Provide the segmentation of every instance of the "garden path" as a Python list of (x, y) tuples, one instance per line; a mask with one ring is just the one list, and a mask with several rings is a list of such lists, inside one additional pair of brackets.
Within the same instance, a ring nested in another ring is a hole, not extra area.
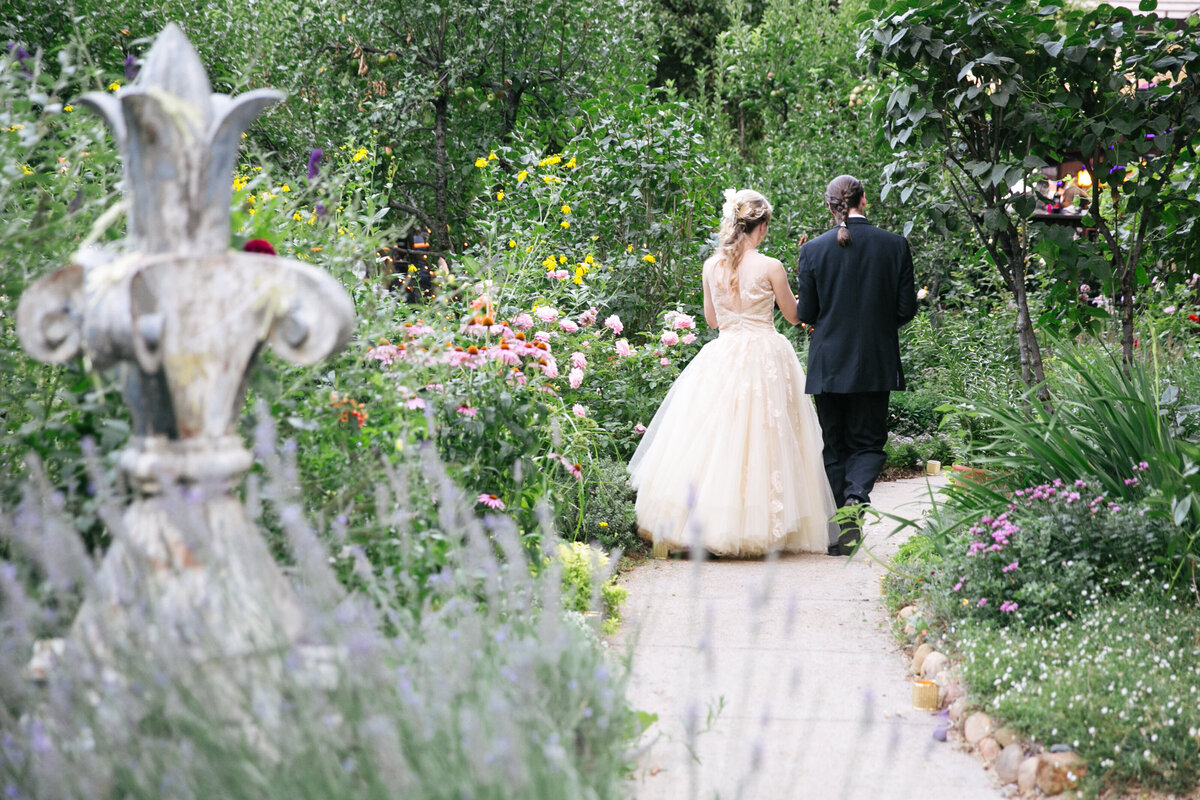
[[(912, 709), (911, 676), (889, 632), (889, 620), (880, 598), (883, 567), (861, 554), (848, 559), (803, 553), (774, 560), (650, 561), (621, 578), (629, 592), (624, 623), (614, 645), (631, 647), (633, 658), (629, 697), (634, 708), (659, 715), (644, 740), (652, 743), (639, 762), (633, 790), (638, 800), (706, 800), (811, 798), (815, 800), (982, 800), (1004, 796), (976, 758), (934, 739), (935, 716)], [(929, 498), (929, 485), (940, 486), (945, 478), (921, 478), (879, 484), (872, 495), (875, 506), (884, 511), (915, 518)], [(885, 519), (866, 527), (866, 544), (880, 557), (890, 557), (909, 532), (888, 536), (895, 524)], [(688, 719), (699, 732), (689, 744)]]

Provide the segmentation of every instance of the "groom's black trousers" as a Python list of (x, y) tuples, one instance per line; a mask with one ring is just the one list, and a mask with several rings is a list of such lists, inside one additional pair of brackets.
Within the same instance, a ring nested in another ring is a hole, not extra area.
[(889, 391), (852, 393), (824, 393), (813, 396), (823, 435), (823, 460), (829, 483), (838, 507), (843, 506), (847, 497), (854, 496), (866, 501), (886, 460), (884, 449), (887, 439), (887, 422)]

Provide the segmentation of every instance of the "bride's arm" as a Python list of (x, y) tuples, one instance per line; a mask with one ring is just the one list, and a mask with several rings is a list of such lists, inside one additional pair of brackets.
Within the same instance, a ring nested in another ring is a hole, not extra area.
[(705, 320), (709, 328), (714, 330), (718, 330), (718, 323), (716, 314), (709, 285), (709, 271), (706, 267), (702, 274), (702, 282), (704, 302), (704, 312)]
[(797, 311), (797, 299), (791, 289), (781, 262), (772, 258), (768, 267), (768, 276), (775, 294), (777, 304), (785, 319), (792, 325), (798, 325), (800, 321)]

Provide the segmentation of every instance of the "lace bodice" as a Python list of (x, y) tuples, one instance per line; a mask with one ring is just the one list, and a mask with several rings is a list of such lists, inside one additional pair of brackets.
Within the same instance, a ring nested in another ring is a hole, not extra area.
[(720, 333), (775, 331), (773, 313), (775, 301), (775, 295), (765, 269), (753, 273), (747, 270), (739, 275), (739, 289), (737, 297), (715, 280), (709, 281)]

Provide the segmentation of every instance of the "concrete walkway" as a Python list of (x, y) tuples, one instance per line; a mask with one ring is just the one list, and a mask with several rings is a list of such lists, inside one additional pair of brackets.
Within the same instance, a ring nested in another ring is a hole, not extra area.
[[(933, 738), (934, 716), (911, 708), (911, 677), (906, 674), (907, 663), (892, 640), (880, 595), (883, 567), (860, 553), (851, 560), (820, 555), (788, 555), (774, 560), (652, 561), (626, 574), (621, 581), (629, 590), (625, 623), (616, 643), (632, 646), (633, 660), (629, 697), (634, 708), (659, 715), (644, 741), (650, 744), (634, 777), (633, 795), (640, 800), (787, 799), (840, 800), (989, 800), (1004, 796), (977, 759)], [(877, 485), (872, 500), (878, 509), (916, 518), (929, 490), (925, 477)], [(907, 532), (886, 538), (896, 525), (885, 519), (866, 528), (866, 545), (883, 558), (891, 557)]]

